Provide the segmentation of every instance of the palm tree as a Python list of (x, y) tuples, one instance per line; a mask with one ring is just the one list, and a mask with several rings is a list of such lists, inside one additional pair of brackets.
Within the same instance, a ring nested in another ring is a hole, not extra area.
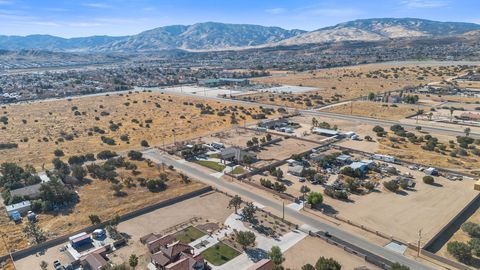
[(300, 192), (302, 193), (302, 197), (304, 201), (305, 199), (305, 194), (309, 192), (310, 192), (310, 188), (308, 186), (304, 185), (302, 187), (301, 185)]
[(243, 202), (243, 201), (240, 196), (236, 195), (229, 201), (228, 207), (229, 209), (233, 207), (234, 207), (235, 211), (235, 214), (237, 214), (237, 211), (239, 207), (240, 207)]
[(468, 127), (464, 129), (464, 132), (467, 137), (470, 135), (471, 129)]
[(134, 254), (132, 254), (129, 258), (129, 262), (130, 268), (131, 266), (134, 270), (135, 268), (138, 264), (138, 257)]
[(451, 117), (450, 116), (451, 119), (451, 123), (453, 120), (453, 113), (455, 110), (455, 108), (454, 107), (450, 107), (449, 111), (450, 109), (450, 113)]

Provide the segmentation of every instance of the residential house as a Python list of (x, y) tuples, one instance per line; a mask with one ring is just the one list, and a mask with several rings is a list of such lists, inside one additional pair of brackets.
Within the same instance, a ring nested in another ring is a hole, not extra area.
[(39, 198), (40, 194), (40, 190), (42, 183), (38, 183), (40, 184), (36, 184), (28, 186), (27, 186), (13, 190), (10, 191), (11, 196), (14, 197), (25, 197), (31, 199), (35, 199)]
[(297, 166), (288, 166), (288, 173), (295, 176), (301, 176), (304, 170), (304, 167), (300, 165), (295, 165)]
[(272, 129), (284, 127), (288, 125), (288, 119), (284, 118), (281, 118), (277, 119), (273, 119), (265, 120), (259, 123), (258, 124), (259, 127), (268, 129)]
[(247, 270), (272, 270), (274, 265), (272, 261), (268, 259), (262, 259), (253, 265), (248, 268)]
[(192, 247), (179, 241), (174, 242), (160, 247), (160, 250), (151, 256), (151, 262), (157, 269), (162, 270), (206, 270), (211, 268), (208, 265), (204, 260), (202, 254), (195, 254)]
[(243, 150), (237, 147), (231, 147), (224, 149), (219, 153), (221, 161), (224, 162), (228, 161), (231, 162), (241, 163), (244, 159), (245, 156), (249, 156), (253, 159), (257, 158), (256, 157), (256, 154), (249, 152)]
[(29, 201), (23, 201), (15, 204), (9, 205), (6, 206), (6, 208), (7, 214), (11, 217), (13, 216), (11, 215), (16, 215), (20, 214), (22, 215), (27, 213), (31, 208), (31, 202)]

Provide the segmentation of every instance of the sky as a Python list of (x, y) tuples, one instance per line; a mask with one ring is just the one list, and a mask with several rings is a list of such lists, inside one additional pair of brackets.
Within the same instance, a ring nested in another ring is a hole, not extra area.
[(333, 0), (178, 0), (65, 0), (61, 1), (45, 0), (0, 0), (0, 35), (14, 35), (47, 34), (65, 37), (75, 37), (97, 35), (119, 36), (136, 34), (143, 31), (166, 25), (179, 24), (189, 25), (194, 23), (211, 21), (227, 23), (237, 23), (256, 24), (268, 26), (277, 26), (287, 29), (313, 30), (343, 22), (356, 19), (393, 17), (398, 18), (410, 17), (444, 21), (455, 21), (480, 23), (480, 0)]

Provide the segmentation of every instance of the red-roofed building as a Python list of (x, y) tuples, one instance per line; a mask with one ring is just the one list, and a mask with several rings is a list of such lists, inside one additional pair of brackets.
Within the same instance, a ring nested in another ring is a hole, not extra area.
[(160, 250), (151, 256), (151, 261), (154, 266), (158, 269), (163, 270), (206, 270), (211, 269), (204, 260), (202, 255), (200, 254), (195, 255), (192, 247), (179, 241), (177, 241), (166, 245), (160, 246)]
[(273, 268), (273, 263), (271, 260), (267, 259), (262, 259), (247, 269), (250, 270), (272, 270)]

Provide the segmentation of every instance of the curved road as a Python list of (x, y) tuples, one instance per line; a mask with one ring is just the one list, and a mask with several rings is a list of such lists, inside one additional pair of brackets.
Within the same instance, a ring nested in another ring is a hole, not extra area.
[[(252, 201), (254, 201), (281, 212), (283, 207), (281, 203), (272, 199), (263, 197), (241, 186), (221, 180), (195, 168), (188, 165), (188, 163), (182, 163), (175, 160), (168, 156), (162, 154), (154, 149), (150, 149), (143, 152), (145, 156), (155, 162), (159, 163), (163, 162), (176, 168), (182, 171), (193, 178), (197, 179), (207, 184), (231, 194), (237, 194)], [(372, 253), (393, 262), (398, 262), (411, 268), (417, 270), (422, 270), (433, 269), (415, 261), (410, 259), (402, 255), (371, 243), (350, 233), (293, 210), (287, 207), (285, 207), (285, 214), (321, 231), (327, 231), (334, 236), (346, 242), (348, 242)]]

